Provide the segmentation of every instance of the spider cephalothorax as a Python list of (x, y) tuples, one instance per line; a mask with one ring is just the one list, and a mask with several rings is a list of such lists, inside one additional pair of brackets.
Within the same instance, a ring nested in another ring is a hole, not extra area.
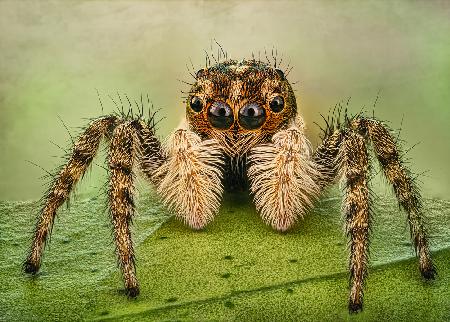
[(295, 117), (297, 110), (295, 97), (291, 86), (284, 76), (284, 72), (260, 61), (254, 60), (244, 60), (240, 61), (228, 60), (211, 67), (199, 70), (196, 74), (196, 81), (191, 89), (186, 108), (187, 120), (191, 129), (204, 138), (216, 138), (230, 155), (242, 155), (252, 147), (271, 138), (275, 132), (284, 127)]
[(74, 186), (90, 165), (104, 136), (109, 142), (108, 166), (109, 170), (109, 208), (112, 220), (117, 251), (127, 294), (134, 297), (139, 293), (130, 228), (131, 220), (134, 214), (134, 170), (138, 168), (156, 189), (163, 201), (177, 216), (193, 229), (200, 229), (206, 226), (218, 212), (224, 187), (233, 188), (238, 183), (247, 183), (257, 209), (264, 221), (278, 231), (286, 231), (312, 207), (314, 201), (326, 187), (341, 179), (344, 184), (343, 208), (346, 232), (349, 238), (349, 251), (350, 288), (349, 307), (351, 313), (362, 309), (364, 280), (367, 274), (369, 237), (372, 213), (368, 182), (370, 165), (368, 144), (372, 144), (373, 150), (388, 181), (392, 186), (400, 205), (407, 214), (413, 243), (419, 259), (419, 267), (423, 277), (427, 279), (434, 278), (435, 270), (430, 254), (426, 231), (424, 227), (420, 195), (412, 177), (402, 162), (396, 140), (384, 124), (373, 118), (344, 116), (343, 121), (327, 122), (322, 143), (314, 152), (304, 132), (304, 122), (297, 113), (297, 103), (292, 89), (283, 72), (275, 67), (255, 59), (239, 61), (226, 60), (198, 71), (187, 99), (186, 122), (169, 137), (163, 146), (155, 134), (155, 125), (131, 114), (108, 115), (93, 120), (79, 137), (67, 162), (56, 175), (44, 200), (30, 252), (24, 266), (25, 272), (36, 273), (40, 267), (43, 249), (51, 229), (57, 210), (67, 199)]

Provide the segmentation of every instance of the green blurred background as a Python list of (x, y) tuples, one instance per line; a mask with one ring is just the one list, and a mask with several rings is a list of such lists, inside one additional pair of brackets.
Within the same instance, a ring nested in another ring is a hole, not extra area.
[[(422, 142), (407, 154), (414, 172), (430, 171), (421, 177), (424, 195), (448, 199), (450, 176), (449, 163), (450, 115), (450, 1), (275, 1), (251, 1), (247, 2), (221, 1), (182, 2), (178, 1), (63, 1), (0, 1), (0, 200), (37, 199), (43, 192), (43, 182), (38, 178), (46, 173), (26, 160), (50, 170), (60, 163), (63, 152), (49, 141), (65, 148), (71, 140), (59, 117), (63, 120), (73, 134), (90, 118), (101, 114), (96, 88), (104, 99), (105, 112), (113, 111), (113, 105), (107, 98), (107, 94), (126, 93), (131, 97), (148, 94), (164, 119), (160, 124), (159, 134), (166, 136), (182, 117), (184, 110), (180, 91), (188, 88), (176, 79), (189, 79), (186, 64), (191, 58), (195, 67), (204, 65), (204, 50), (209, 51), (212, 39), (217, 39), (234, 59), (249, 58), (253, 52), (275, 49), (294, 67), (288, 78), (294, 85), (312, 142), (317, 146), (319, 130), (313, 123), (338, 102), (351, 97), (350, 105), (353, 112), (359, 112), (364, 105), (370, 113), (378, 92), (380, 97), (375, 108), (375, 116), (390, 121), (393, 128), (402, 127), (401, 137), (407, 141), (406, 147)], [(95, 166), (78, 191), (83, 194), (94, 194), (103, 184), (105, 170)]]

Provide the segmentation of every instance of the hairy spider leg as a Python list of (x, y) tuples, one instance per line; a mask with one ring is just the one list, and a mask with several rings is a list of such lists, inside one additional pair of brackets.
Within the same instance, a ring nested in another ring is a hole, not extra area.
[(345, 181), (345, 197), (343, 203), (343, 211), (346, 219), (345, 228), (347, 234), (350, 238), (350, 256), (349, 265), (351, 286), (349, 304), (349, 311), (356, 312), (362, 309), (364, 280), (367, 275), (368, 258), (369, 238), (371, 220), (370, 197), (368, 185), (369, 163), (369, 159), (364, 138), (360, 135), (350, 130), (343, 130), (341, 134), (342, 136), (341, 146), (338, 157), (339, 169)]
[(114, 230), (114, 236), (119, 263), (122, 270), (126, 293), (133, 298), (139, 294), (139, 288), (136, 276), (135, 267), (135, 257), (131, 238), (130, 225), (133, 216), (135, 212), (133, 167), (136, 161), (137, 151), (137, 137), (136, 128), (133, 126), (135, 121), (128, 121), (118, 125), (114, 130), (111, 141), (108, 159), (109, 171), (110, 175), (109, 182), (109, 208)]
[(54, 220), (57, 210), (69, 197), (71, 191), (80, 178), (85, 172), (91, 163), (97, 152), (101, 139), (113, 128), (116, 123), (116, 117), (112, 116), (106, 116), (95, 120), (90, 123), (74, 145), (72, 153), (66, 164), (62, 168), (53, 181), (43, 201), (43, 206), (35, 228), (33, 241), (27, 258), (24, 264), (24, 268), (25, 272), (34, 274), (38, 271), (41, 263), (42, 254), (44, 249), (47, 238), (51, 232)]
[(157, 183), (157, 191), (167, 207), (175, 212), (177, 216), (193, 229), (202, 229), (212, 220), (218, 211), (223, 192), (222, 181), (225, 161), (222, 149), (215, 139), (203, 140), (195, 133), (186, 129), (180, 128), (175, 131), (168, 140), (165, 149), (166, 161), (154, 172), (154, 179)]
[(124, 120), (115, 116), (108, 116), (94, 120), (80, 136), (74, 146), (72, 154), (55, 179), (44, 201), (44, 206), (37, 224), (30, 253), (24, 264), (25, 272), (35, 274), (39, 269), (42, 255), (46, 240), (51, 230), (57, 210), (68, 198), (72, 189), (88, 168), (98, 150), (101, 139), (105, 136), (111, 139), (108, 158), (109, 172), (109, 207), (114, 229), (114, 235), (119, 263), (123, 274), (126, 292), (130, 296), (138, 296), (139, 290), (135, 272), (135, 262), (129, 226), (135, 210), (133, 197), (134, 185), (133, 167), (137, 164), (146, 177), (153, 180), (152, 172), (164, 162), (164, 157), (161, 150), (161, 145), (155, 135), (154, 126), (141, 120)]
[[(378, 120), (358, 117), (353, 119), (347, 119), (344, 127), (326, 135), (322, 143), (317, 149), (314, 155), (314, 161), (324, 169), (322, 186), (324, 187), (332, 183), (336, 178), (343, 174), (342, 151), (342, 142), (351, 132), (359, 134), (358, 142), (362, 139), (372, 142), (376, 156), (388, 180), (392, 185), (400, 206), (407, 212), (411, 235), (419, 260), (420, 270), (425, 279), (433, 279), (437, 271), (431, 259), (427, 238), (427, 234), (424, 225), (421, 199), (419, 191), (410, 173), (403, 164), (400, 155), (400, 150), (387, 127)], [(351, 291), (349, 309), (352, 313), (362, 309), (363, 284), (367, 269), (367, 253), (360, 253), (361, 257), (360, 264), (354, 266), (358, 269), (364, 268), (360, 287), (356, 286), (352, 269), (353, 248), (351, 245), (350, 272)], [(368, 234), (370, 230), (371, 216), (370, 203), (368, 203), (367, 214)], [(351, 208), (347, 207), (348, 195), (344, 202), (344, 211)], [(347, 183), (346, 187), (348, 193), (348, 178), (344, 177)], [(353, 301), (358, 299), (359, 289), (361, 301)], [(364, 154), (367, 156), (366, 146)], [(370, 200), (370, 193), (366, 197)], [(347, 222), (347, 233), (349, 227)], [(367, 181), (367, 174), (364, 179)], [(367, 172), (369, 167), (367, 162)], [(358, 191), (361, 196), (362, 191)]]
[(156, 184), (154, 175), (155, 170), (159, 168), (166, 160), (160, 141), (156, 136), (154, 126), (152, 123), (146, 123), (141, 120), (141, 121), (135, 123), (135, 128), (136, 126), (138, 137), (137, 135), (138, 142), (137, 146), (138, 150), (139, 161), (139, 168), (141, 172), (151, 183)]
[(419, 266), (422, 276), (426, 279), (433, 279), (436, 274), (436, 269), (431, 258), (426, 228), (424, 224), (422, 201), (419, 190), (410, 172), (404, 165), (402, 161), (399, 149), (394, 138), (390, 133), (387, 127), (376, 119), (355, 119), (351, 125), (357, 131), (368, 134), (372, 142), (376, 156), (383, 170), (385, 176), (392, 186), (400, 206), (406, 211), (410, 228), (411, 237), (416, 253), (419, 258)]
[(310, 157), (311, 146), (304, 134), (302, 121), (298, 120), (298, 124), (292, 123), (287, 129), (277, 132), (273, 137), (271, 143), (261, 144), (250, 150), (248, 174), (250, 181), (250, 190), (254, 197), (254, 202), (259, 213), (264, 221), (278, 231), (285, 231), (291, 227), (299, 217), (301, 218), (310, 207), (320, 192), (320, 186), (317, 184), (320, 174)]
[(324, 168), (323, 176), (325, 180), (321, 182), (322, 187), (331, 184), (337, 177), (341, 177), (345, 184), (345, 196), (342, 205), (343, 212), (345, 216), (345, 230), (349, 240), (350, 256), (349, 260), (350, 280), (349, 312), (357, 312), (362, 310), (363, 301), (364, 281), (367, 275), (369, 239), (371, 221), (370, 192), (368, 187), (369, 159), (364, 137), (350, 129), (342, 128), (325, 137), (322, 143), (315, 152), (314, 160)]

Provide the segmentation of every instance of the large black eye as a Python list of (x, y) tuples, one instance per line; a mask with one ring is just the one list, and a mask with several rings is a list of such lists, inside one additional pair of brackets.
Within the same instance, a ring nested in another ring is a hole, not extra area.
[(284, 101), (283, 97), (279, 96), (276, 96), (271, 100), (269, 104), (272, 111), (277, 113), (278, 112), (282, 111), (284, 107)]
[(215, 102), (208, 108), (208, 119), (212, 126), (216, 128), (223, 129), (228, 129), (232, 124), (234, 120), (234, 117), (230, 106), (223, 102)]
[(241, 108), (239, 112), (239, 122), (241, 126), (247, 129), (255, 129), (261, 126), (265, 122), (266, 116), (265, 110), (259, 105), (255, 103), (250, 103)]
[(200, 112), (202, 110), (203, 106), (203, 104), (200, 98), (196, 96), (193, 96), (190, 101), (190, 107), (196, 112)]

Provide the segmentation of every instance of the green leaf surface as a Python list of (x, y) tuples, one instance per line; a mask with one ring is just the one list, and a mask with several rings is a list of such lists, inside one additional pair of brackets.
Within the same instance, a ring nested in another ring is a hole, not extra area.
[(21, 264), (25, 257), (39, 206), (38, 202), (0, 202), (0, 321), (38, 321), (61, 320), (187, 321), (210, 320), (218, 321), (291, 320), (379, 320), (450, 321), (450, 202), (436, 199), (425, 199), (425, 207), (432, 245), (432, 249), (439, 275), (435, 281), (429, 282), (422, 280), (410, 241), (406, 215), (399, 210), (393, 198), (378, 198), (376, 202), (371, 247), (371, 260), (365, 295), (364, 312), (350, 316), (347, 310), (348, 289), (347, 244), (340, 213), (340, 197), (335, 194), (323, 198), (309, 214), (291, 232), (283, 234), (274, 232), (262, 222), (246, 194), (226, 194), (220, 213), (212, 224), (200, 232), (192, 231), (168, 213), (150, 192), (140, 195), (138, 210), (133, 226), (133, 238), (136, 247), (138, 276), (142, 294), (136, 299), (128, 299), (124, 294), (120, 271), (117, 267), (110, 224), (104, 198), (91, 198), (74, 202), (70, 208), (60, 211), (53, 230), (51, 241), (45, 252), (40, 274), (33, 278), (21, 272)]

